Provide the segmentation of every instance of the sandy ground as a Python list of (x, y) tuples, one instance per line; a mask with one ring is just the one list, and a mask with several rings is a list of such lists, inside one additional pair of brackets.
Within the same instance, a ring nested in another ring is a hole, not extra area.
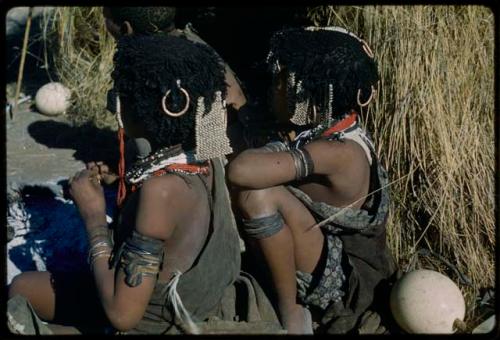
[[(50, 187), (57, 194), (62, 194), (61, 182), (85, 166), (84, 161), (74, 158), (75, 150), (69, 146), (58, 148), (49, 146), (60, 141), (62, 129), (69, 126), (63, 118), (52, 118), (27, 110), (15, 113), (14, 119), (6, 118), (6, 130), (7, 134), (6, 147), (6, 170), (8, 189), (17, 188), (27, 185), (41, 185)], [(51, 139), (50, 143), (44, 143), (45, 139)]]
[[(82, 169), (93, 156), (100, 157), (107, 153), (111, 154), (114, 148), (113, 141), (114, 137), (112, 132), (103, 132), (107, 137), (102, 145), (102, 131), (88, 127), (78, 128), (73, 126), (63, 117), (47, 117), (29, 109), (29, 102), (14, 113), (14, 118), (6, 117), (6, 160), (7, 192), (9, 200), (7, 215), (8, 240), (7, 249), (7, 285), (17, 273), (29, 270), (75, 270), (84, 266), (87, 243), (82, 222), (74, 204), (65, 194), (67, 179), (77, 171)], [(110, 214), (114, 206), (114, 191), (110, 189), (106, 191)], [(109, 149), (104, 147), (108, 141)]]
[[(92, 160), (103, 160), (111, 164), (115, 164), (118, 157), (116, 132), (98, 129), (90, 125), (80, 127), (74, 126), (64, 116), (50, 117), (37, 113), (32, 100), (28, 100), (14, 110), (12, 115), (6, 114), (5, 120), (6, 142), (6, 179), (8, 204), (7, 209), (7, 285), (11, 282), (12, 278), (21, 272), (32, 270), (77, 270), (85, 269), (87, 243), (83, 225), (77, 210), (67, 193), (67, 180), (75, 173), (85, 167), (85, 163)], [(28, 74), (24, 87), (36, 89), (43, 84), (32, 80), (44, 80), (35, 74)], [(108, 188), (106, 192), (109, 213), (110, 217), (114, 208), (114, 190)], [(12, 103), (15, 84), (8, 84), (6, 94), (7, 103)]]

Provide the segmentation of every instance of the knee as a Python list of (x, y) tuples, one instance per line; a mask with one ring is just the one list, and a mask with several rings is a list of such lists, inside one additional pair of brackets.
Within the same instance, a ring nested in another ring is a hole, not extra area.
[(249, 190), (245, 190), (238, 193), (237, 200), (237, 205), (239, 209), (246, 218), (256, 218), (273, 214), (278, 211), (276, 202), (273, 198), (273, 194), (274, 188), (266, 188), (268, 189)]
[(33, 285), (31, 282), (29, 273), (21, 273), (14, 277), (9, 287), (8, 292), (8, 297), (9, 299), (18, 294), (23, 296), (27, 298), (30, 291), (33, 290)]
[(273, 188), (268, 189), (245, 191), (240, 193), (238, 201), (238, 205), (244, 217), (242, 220), (242, 224), (245, 234), (251, 239), (260, 239), (272, 236), (280, 231), (284, 226), (284, 221), (278, 209), (273, 193)]

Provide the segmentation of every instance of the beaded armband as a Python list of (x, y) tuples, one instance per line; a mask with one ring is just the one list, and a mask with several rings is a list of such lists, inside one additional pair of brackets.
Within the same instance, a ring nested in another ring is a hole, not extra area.
[(132, 234), (125, 242), (120, 258), (120, 267), (122, 267), (125, 273), (125, 280), (127, 284), (132, 287), (135, 287), (141, 284), (144, 276), (149, 276), (156, 277), (161, 269), (163, 257), (163, 241), (142, 235), (134, 230)]

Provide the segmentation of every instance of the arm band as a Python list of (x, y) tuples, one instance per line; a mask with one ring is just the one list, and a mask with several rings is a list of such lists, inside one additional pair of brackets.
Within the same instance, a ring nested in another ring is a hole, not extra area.
[(132, 234), (125, 242), (120, 258), (120, 265), (123, 269), (125, 273), (125, 280), (127, 284), (132, 287), (135, 287), (141, 284), (143, 276), (151, 276), (156, 277), (161, 269), (163, 258), (163, 241), (142, 235), (134, 230)]
[(296, 149), (293, 149), (289, 151), (292, 157), (294, 164), (296, 172), (295, 180), (300, 180), (309, 176), (314, 172), (314, 164), (312, 158), (309, 153), (305, 148), (300, 148)]
[(284, 225), (284, 221), (281, 214), (278, 212), (272, 215), (258, 218), (248, 219), (243, 219), (242, 222), (246, 233), (248, 237), (255, 239), (261, 239), (266, 238), (272, 236), (277, 233), (282, 229)]

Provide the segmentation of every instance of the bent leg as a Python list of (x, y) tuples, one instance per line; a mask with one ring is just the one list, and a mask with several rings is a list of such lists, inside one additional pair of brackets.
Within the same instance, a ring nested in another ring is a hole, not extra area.
[(50, 321), (54, 319), (55, 303), (55, 295), (51, 283), (51, 274), (48, 272), (41, 272), (31, 271), (29, 272), (25, 272), (18, 275), (13, 279), (9, 289), (9, 299), (18, 294), (23, 296), (30, 302), (38, 316), (45, 321)]
[(289, 228), (293, 239), (293, 247), (295, 264), (298, 270), (309, 273), (313, 272), (319, 261), (325, 240), (324, 236), (320, 228), (310, 229), (316, 222), (310, 211), (294, 196), (284, 186), (279, 186), (266, 189), (243, 191), (239, 193), (238, 200), (238, 206), (244, 217), (248, 219), (257, 219), (279, 213), (282, 217), (284, 221), (284, 225)]
[(301, 202), (283, 187), (274, 187), (268, 189), (243, 191), (239, 194), (238, 205), (245, 219), (247, 233), (255, 238), (269, 267), (278, 298), (278, 304), (283, 325), (288, 329), (289, 333), (300, 333), (305, 329), (304, 320), (304, 309), (296, 303), (297, 288), (296, 283), (296, 269), (311, 273), (319, 261), (324, 240), (321, 230), (317, 229), (308, 230), (315, 222), (314, 218)]
[[(39, 272), (25, 272), (15, 277), (9, 288), (9, 298), (18, 294), (23, 296), (29, 301), (37, 315), (43, 320), (57, 325), (48, 325), (56, 333), (73, 334), (79, 332), (100, 332), (104, 327), (109, 325), (95, 288), (95, 283), (90, 273), (61, 273)], [(63, 327), (63, 326), (73, 326), (77, 328)]]

